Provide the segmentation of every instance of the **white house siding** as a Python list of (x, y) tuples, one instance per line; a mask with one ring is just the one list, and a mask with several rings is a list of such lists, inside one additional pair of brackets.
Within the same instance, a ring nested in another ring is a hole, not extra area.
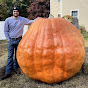
[(50, 14), (51, 14), (55, 17), (59, 16), (58, 15), (58, 13), (62, 13), (60, 11), (60, 2), (59, 4), (58, 0), (50, 0), (51, 5), (50, 6)]
[(88, 0), (62, 0), (62, 13), (63, 17), (65, 15), (70, 15), (70, 11), (73, 10), (78, 10), (79, 12), (79, 18), (78, 16), (79, 20), (79, 25), (85, 26), (87, 31), (88, 31), (88, 15), (87, 17), (88, 13)]
[(80, 25), (84, 25), (86, 28), (88, 32), (88, 0), (80, 0), (81, 6), (80, 4), (79, 13), (79, 21)]
[(58, 0), (49, 0), (51, 1), (50, 6), (50, 10), (52, 11), (50, 11), (53, 16), (54, 14), (54, 17), (58, 17), (57, 13), (60, 13), (60, 9), (61, 11), (60, 7), (62, 7), (62, 11), (62, 16), (66, 15), (70, 15), (71, 10), (78, 10), (79, 12), (79, 18), (78, 16), (79, 20), (79, 25), (85, 26), (85, 27), (88, 32), (88, 15), (87, 17), (88, 13), (88, 0), (62, 0), (62, 6), (61, 5), (61, 4), (56, 1)]
[[(6, 39), (4, 33), (4, 21), (0, 21), (0, 40), (5, 40)], [(28, 25), (25, 25), (23, 31), (23, 36), (27, 31), (29, 27), (28, 26)]]

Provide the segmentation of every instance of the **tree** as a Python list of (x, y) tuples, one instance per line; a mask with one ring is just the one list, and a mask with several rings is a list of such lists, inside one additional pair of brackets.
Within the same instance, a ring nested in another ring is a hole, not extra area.
[(27, 11), (30, 5), (32, 0), (15, 0), (13, 3), (14, 6), (16, 6), (20, 7), (21, 11), (21, 16), (28, 17), (28, 12)]
[(34, 19), (38, 17), (45, 17), (45, 18), (49, 17), (50, 11), (50, 0), (33, 0), (33, 1), (29, 7), (28, 11), (29, 15), (28, 18), (30, 19)]
[[(7, 4), (7, 0), (0, 0), (0, 17), (1, 19), (0, 20), (4, 20), (5, 18), (9, 16), (10, 12), (9, 8), (10, 10), (9, 6), (8, 8), (9, 2)], [(10, 1), (12, 0), (8, 0)]]
[(21, 16), (28, 17), (28, 15), (27, 11), (30, 5), (32, 0), (0, 0), (0, 20), (4, 20), (8, 17), (12, 16), (12, 8), (13, 6), (17, 6), (20, 7), (21, 11)]

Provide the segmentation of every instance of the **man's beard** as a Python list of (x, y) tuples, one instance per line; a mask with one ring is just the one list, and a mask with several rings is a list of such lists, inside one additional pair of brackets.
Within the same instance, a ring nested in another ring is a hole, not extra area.
[(13, 17), (17, 17), (19, 16), (15, 16)]
[(18, 17), (20, 15), (13, 15), (14, 17)]

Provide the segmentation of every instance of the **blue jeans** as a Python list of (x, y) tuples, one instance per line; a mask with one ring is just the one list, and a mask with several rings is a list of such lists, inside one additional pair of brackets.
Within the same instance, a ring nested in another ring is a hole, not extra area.
[[(17, 69), (19, 68), (19, 64), (18, 66), (16, 55), (17, 47), (19, 43), (22, 38), (14, 39), (14, 38), (10, 40), (12, 41), (9, 41), (7, 47), (8, 55), (7, 62), (6, 69), (5, 73), (7, 74), (11, 74), (12, 68)], [(14, 60), (13, 61), (13, 56), (15, 56)]]

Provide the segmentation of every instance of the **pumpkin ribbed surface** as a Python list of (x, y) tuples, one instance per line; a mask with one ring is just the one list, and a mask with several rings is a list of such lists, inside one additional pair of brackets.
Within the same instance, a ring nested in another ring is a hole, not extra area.
[(30, 28), (29, 29), (23, 37), (21, 41), (18, 46), (17, 53), (17, 58), (19, 65), (24, 73), (29, 77), (33, 79), (42, 81), (48, 83), (60, 82), (68, 79), (73, 76), (80, 70), (82, 65), (84, 61), (85, 53), (84, 45), (84, 41), (81, 34), (79, 32), (72, 24), (63, 18), (55, 18), (47, 19), (41, 18), (37, 20), (30, 26)]

